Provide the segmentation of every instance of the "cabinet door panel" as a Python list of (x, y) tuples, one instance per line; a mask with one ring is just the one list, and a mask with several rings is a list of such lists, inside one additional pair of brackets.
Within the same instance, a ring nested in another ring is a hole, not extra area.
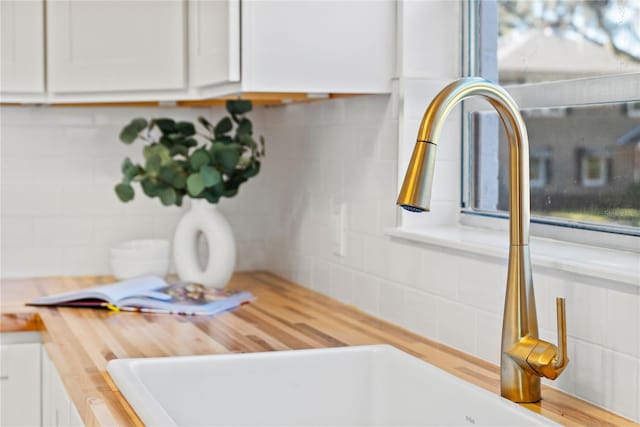
[(153, 1), (131, 0), (108, 1), (57, 0), (53, 2), (47, 2), (47, 34), (49, 87), (52, 92), (96, 92), (177, 89), (185, 88), (185, 3), (181, 0)]
[(190, 0), (188, 4), (189, 8), (189, 84), (194, 87), (198, 87), (240, 81), (240, 6), (238, 0), (221, 0), (217, 1), (203, 0)]
[(1, 0), (0, 8), (0, 91), (7, 93), (41, 93), (45, 91), (44, 82), (44, 8), (42, 0), (26, 1)]
[(29, 343), (27, 344), (10, 344), (0, 346), (0, 426), (35, 426), (40, 424), (41, 387), (40, 380), (40, 343)]
[(243, 3), (242, 16), (242, 71), (243, 89), (247, 91), (296, 92), (332, 92), (365, 93), (390, 92), (395, 65), (396, 2), (390, 0), (370, 1), (332, 1), (311, 0), (307, 1), (251, 1)]

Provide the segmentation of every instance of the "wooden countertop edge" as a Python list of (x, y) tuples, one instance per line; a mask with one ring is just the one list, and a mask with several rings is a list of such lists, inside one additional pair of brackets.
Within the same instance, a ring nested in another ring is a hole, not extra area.
[[(121, 394), (105, 370), (99, 370), (73, 375), (74, 366), (83, 366), (78, 359), (92, 358), (86, 352), (83, 345), (68, 326), (55, 321), (62, 314), (61, 309), (53, 308), (27, 307), (13, 302), (2, 305), (0, 312), (0, 332), (41, 331), (44, 346), (58, 372), (70, 397), (87, 427), (118, 426), (126, 425), (145, 426)], [(257, 281), (269, 288), (274, 295), (267, 295), (270, 303), (278, 303), (278, 293), (289, 292), (301, 298), (315, 310), (318, 304), (331, 307), (333, 315), (352, 328), (356, 334), (361, 333), (379, 343), (388, 343), (463, 379), (495, 393), (499, 393), (499, 367), (490, 363), (447, 346), (430, 340), (366, 313), (279, 277), (271, 273), (261, 271), (235, 274), (244, 280)], [(634, 422), (573, 396), (543, 385), (543, 401), (535, 404), (521, 404), (526, 408), (567, 426), (638, 426)], [(348, 343), (336, 342), (322, 343), (331, 337), (322, 337), (311, 346), (360, 345), (357, 341), (363, 337), (353, 335)], [(335, 320), (322, 319), (316, 322), (326, 330), (336, 326)], [(261, 318), (265, 313), (258, 309), (251, 317)], [(108, 282), (108, 278), (95, 278), (100, 283)], [(36, 279), (40, 283), (46, 282), (46, 279)], [(52, 280), (66, 280), (63, 278), (48, 278)], [(299, 316), (304, 316), (304, 311), (299, 311)], [(84, 281), (94, 279), (85, 277)], [(57, 330), (50, 330), (51, 325)], [(289, 310), (296, 311), (292, 306)]]

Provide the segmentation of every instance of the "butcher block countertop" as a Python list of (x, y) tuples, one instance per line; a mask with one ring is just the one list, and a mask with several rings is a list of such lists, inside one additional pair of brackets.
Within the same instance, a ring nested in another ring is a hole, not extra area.
[[(0, 287), (0, 332), (38, 331), (42, 333), (44, 346), (57, 369), (76, 408), (87, 426), (134, 426), (143, 425), (106, 373), (106, 364), (114, 358), (130, 358), (269, 351), (375, 344), (389, 344), (435, 365), (465, 380), (499, 394), (499, 367), (427, 339), (267, 272), (236, 273), (228, 288), (250, 290), (257, 298), (255, 302), (214, 317), (132, 313), (90, 309), (25, 307), (24, 303), (37, 297), (112, 282), (112, 277), (73, 277), (3, 280)], [(523, 406), (565, 425), (621, 426), (638, 424), (555, 390), (544, 386), (542, 402)]]

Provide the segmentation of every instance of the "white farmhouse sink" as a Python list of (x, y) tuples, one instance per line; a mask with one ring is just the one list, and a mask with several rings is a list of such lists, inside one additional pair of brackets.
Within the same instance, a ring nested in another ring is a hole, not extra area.
[(368, 426), (485, 425), (506, 426), (558, 425), (551, 421), (500, 397), (462, 380), (391, 346), (369, 346), (259, 353), (113, 360), (108, 365), (107, 370), (124, 396), (145, 424), (151, 426)]

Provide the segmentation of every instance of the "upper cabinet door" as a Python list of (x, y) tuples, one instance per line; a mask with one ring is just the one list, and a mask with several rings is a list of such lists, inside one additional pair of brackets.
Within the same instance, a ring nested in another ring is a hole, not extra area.
[(1, 40), (0, 53), (0, 91), (7, 93), (41, 93), (45, 91), (44, 66), (44, 8), (42, 0), (31, 1), (4, 0), (0, 2), (0, 36)]
[(392, 79), (395, 71), (396, 15), (396, 2), (392, 0), (364, 1), (337, 1), (311, 0), (303, 1), (280, 0), (276, 1), (247, 1), (242, 4), (242, 76), (243, 90), (251, 92), (320, 92), (367, 93), (390, 92)]
[(132, 91), (185, 89), (185, 20), (186, 6), (183, 0), (150, 1), (138, 0), (99, 0), (95, 1), (73, 0), (47, 1), (47, 22), (48, 76), (49, 90), (54, 93)]
[(191, 87), (200, 87), (240, 81), (240, 7), (239, 0), (190, 0), (188, 4), (189, 10), (189, 82)]

